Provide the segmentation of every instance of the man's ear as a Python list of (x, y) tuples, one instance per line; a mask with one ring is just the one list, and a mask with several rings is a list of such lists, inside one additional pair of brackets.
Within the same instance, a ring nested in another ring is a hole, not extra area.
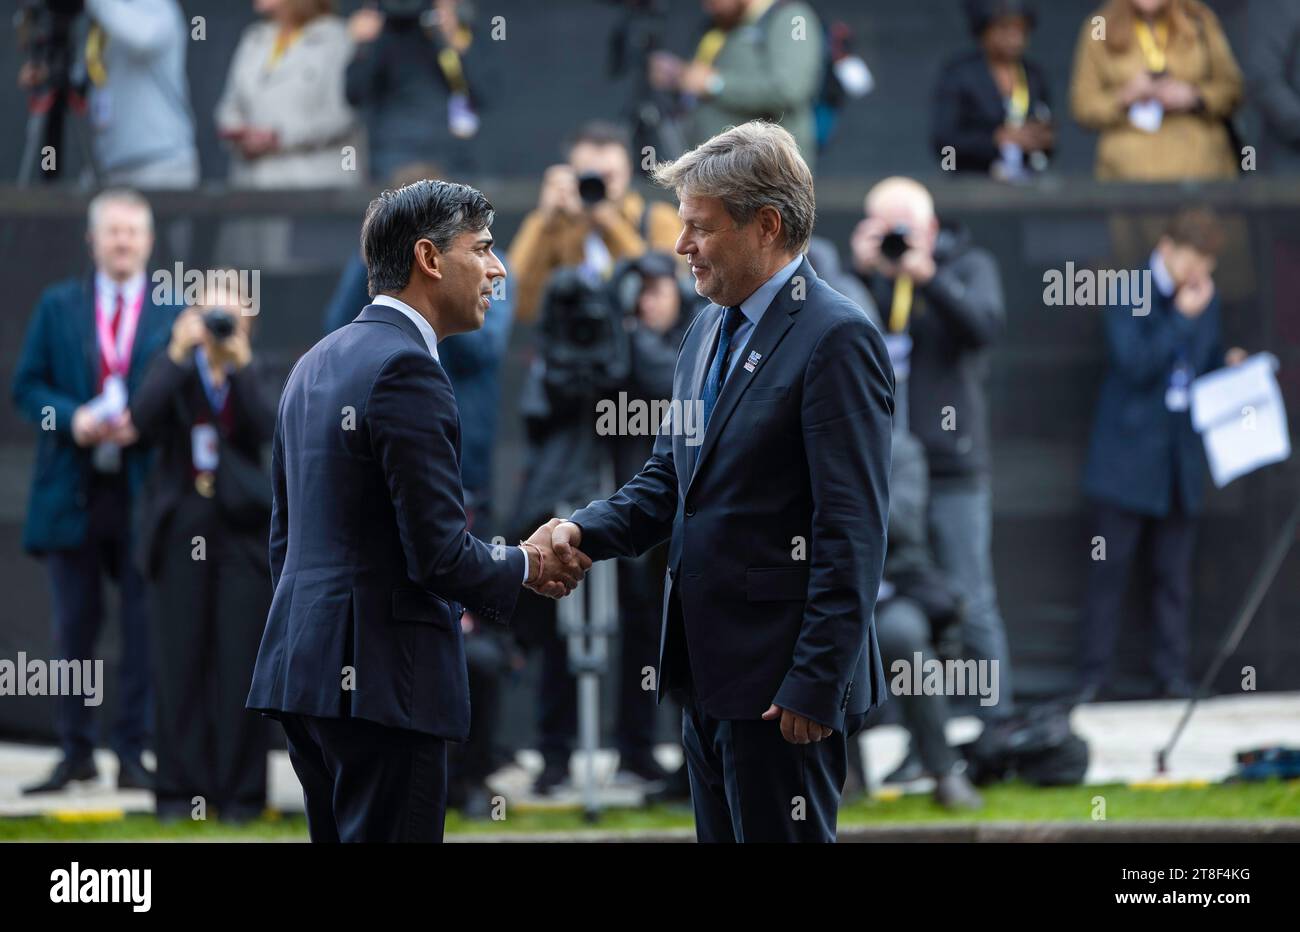
[(782, 220), (779, 210), (770, 205), (764, 205), (759, 210), (756, 218), (760, 226), (760, 236), (767, 246), (776, 242), (782, 233)]
[(439, 281), (442, 277), (442, 260), (441, 253), (429, 239), (418, 239), (414, 246), (414, 271), (418, 271), (424, 275)]

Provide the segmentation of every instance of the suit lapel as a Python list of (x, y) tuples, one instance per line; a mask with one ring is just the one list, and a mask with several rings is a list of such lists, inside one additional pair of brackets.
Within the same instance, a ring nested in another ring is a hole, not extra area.
[(416, 324), (400, 311), (395, 308), (385, 305), (372, 305), (365, 306), (357, 318), (356, 321), (377, 321), (392, 324), (402, 330), (422, 349), (428, 354), (428, 346)]
[[(700, 334), (691, 359), (691, 377), (690, 394), (686, 403), (698, 407), (702, 402), (702, 391), (713, 349), (716, 345), (720, 329), (722, 310), (719, 306), (711, 304), (702, 313), (710, 316), (709, 322), (698, 327)], [(697, 462), (700, 445), (684, 445), (687, 455), (685, 476), (692, 476)]]
[[(704, 461), (716, 445), (729, 417), (762, 366), (770, 365), (771, 359), (782, 339), (794, 322), (794, 316), (802, 307), (805, 296), (815, 280), (815, 274), (805, 258), (765, 311), (745, 346), (735, 351), (744, 355), (743, 359), (736, 360), (730, 376), (726, 379), (711, 416), (691, 474), (692, 485)], [(751, 372), (745, 368), (746, 361), (757, 354), (758, 363)], [(704, 363), (697, 363), (698, 369), (704, 369), (710, 357), (705, 353)], [(797, 283), (800, 287), (798, 300), (794, 296)], [(699, 383), (702, 395), (703, 376), (699, 375)]]
[(80, 303), (72, 317), (74, 337), (81, 350), (83, 363), (79, 368), (82, 378), (83, 397), (89, 398), (94, 395), (100, 369), (100, 357), (96, 329), (96, 314), (94, 280), (93, 276), (83, 283)]

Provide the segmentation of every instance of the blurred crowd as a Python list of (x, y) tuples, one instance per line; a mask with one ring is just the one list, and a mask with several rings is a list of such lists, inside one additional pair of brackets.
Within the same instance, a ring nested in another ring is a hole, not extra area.
[[(119, 785), (153, 788), (160, 816), (183, 817), (201, 795), (226, 818), (253, 818), (266, 804), (267, 725), (242, 707), (270, 593), (265, 547), (270, 504), (262, 454), (274, 426), (276, 394), (256, 351), (255, 298), (239, 288), (207, 290), (197, 302), (160, 301), (147, 284), (154, 220), (142, 190), (195, 187), (200, 173), (185, 67), (188, 25), (176, 0), (89, 0), (83, 62), (97, 195), (87, 216), (92, 272), (47, 288), (32, 316), (13, 384), (13, 403), (41, 430), (23, 545), (49, 568), (54, 642), (61, 657), (92, 657), (104, 621), (106, 580), (120, 598), (122, 695), (108, 741), (120, 760)], [(799, 0), (702, 0), (706, 23), (692, 52), (656, 49), (640, 63), (646, 103), (633, 118), (575, 126), (505, 254), (508, 278), (481, 331), (447, 339), (438, 349), (457, 396), (464, 436), (463, 478), (471, 527), (525, 535), (562, 505), (580, 506), (633, 476), (648, 455), (654, 436), (604, 436), (596, 425), (598, 399), (656, 400), (669, 396), (678, 343), (701, 304), (675, 251), (680, 225), (673, 207), (636, 190), (641, 142), (653, 138), (662, 158), (754, 116), (781, 120), (809, 160), (830, 144), (847, 99), (870, 91), (870, 68), (850, 50), (845, 30)], [(1001, 701), (977, 710), (991, 735), (1015, 722), (1014, 665), (993, 577), (991, 458), (984, 377), (1006, 321), (1001, 268), (965, 227), (941, 215), (920, 179), (892, 176), (872, 186), (848, 242), (814, 238), (808, 254), (819, 275), (859, 304), (886, 336), (898, 386), (888, 555), (875, 618), (885, 661), (963, 657), (997, 663)], [(490, 28), (456, 0), (381, 4), (340, 19), (329, 0), (254, 0), (259, 19), (240, 38), (214, 118), (230, 155), (230, 185), (249, 188), (327, 188), (452, 175), (469, 165), (494, 78), (480, 54)], [(1124, 303), (1104, 308), (1109, 366), (1098, 400), (1083, 490), (1110, 557), (1086, 565), (1076, 701), (1103, 697), (1139, 540), (1151, 547), (1152, 694), (1186, 696), (1194, 530), (1203, 505), (1204, 457), (1188, 413), (1187, 387), (1197, 376), (1245, 357), (1223, 347), (1215, 268), (1226, 234), (1218, 216), (1189, 204), (1150, 243), (1145, 267), (1156, 287), (1147, 315)], [(1300, 3), (1252, 0), (1245, 77), (1214, 13), (1199, 0), (1108, 0), (1080, 29), (1069, 95), (1070, 117), (1099, 135), (1095, 175), (1104, 180), (1230, 179), (1244, 167), (1234, 117), (1248, 91), (1265, 120), (1260, 166), (1300, 165)], [(944, 64), (933, 97), (931, 143), (939, 168), (1014, 183), (1052, 170), (1060, 119), (1030, 46), (1038, 18), (1030, 0), (968, 0), (971, 47)], [(463, 617), (473, 699), (472, 737), (452, 762), (451, 805), (486, 816), (489, 777), (514, 755), (498, 738), (502, 691), (528, 662), (538, 662), (536, 793), (554, 793), (568, 782), (577, 729), (577, 688), (553, 602), (526, 595), (510, 632)], [(615, 682), (617, 781), (645, 789), (649, 798), (682, 798), (686, 779), (657, 760), (656, 708), (642, 672), (656, 663), (665, 554), (617, 564), (619, 638), (608, 669)], [(981, 797), (944, 730), (953, 710), (941, 694), (897, 696), (910, 750), (887, 781), (933, 777), (939, 805), (978, 808)], [(531, 364), (518, 405), (527, 432), (527, 481), (514, 502), (494, 501), (491, 484), (507, 344), (513, 325), (529, 330)], [(62, 762), (34, 791), (56, 791), (95, 774), (92, 711), (70, 696), (57, 700)], [(323, 315), (323, 333), (346, 325), (369, 300), (363, 259), (351, 258)], [(58, 91), (61, 79), (40, 62), (25, 64), (20, 81), (35, 94)], [(158, 768), (147, 770), (141, 755), (151, 735)]]

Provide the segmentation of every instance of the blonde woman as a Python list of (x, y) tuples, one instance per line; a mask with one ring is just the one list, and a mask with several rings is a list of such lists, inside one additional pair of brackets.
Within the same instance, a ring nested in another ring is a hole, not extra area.
[(354, 48), (343, 20), (332, 13), (332, 0), (254, 0), (254, 10), (264, 18), (246, 29), (233, 57), (215, 119), (220, 133), (232, 146), (231, 184), (240, 187), (267, 188), (300, 187), (346, 187), (358, 184), (363, 173), (344, 149), (345, 145), (358, 153), (360, 142), (357, 120), (344, 95), (344, 76)]
[(1077, 44), (1071, 90), (1071, 107), (1077, 122), (1100, 133), (1095, 170), (1098, 179), (1169, 181), (1187, 179), (1225, 179), (1235, 177), (1241, 155), (1234, 148), (1228, 122), (1242, 98), (1242, 75), (1215, 14), (1201, 0), (1110, 0), (1085, 22)]

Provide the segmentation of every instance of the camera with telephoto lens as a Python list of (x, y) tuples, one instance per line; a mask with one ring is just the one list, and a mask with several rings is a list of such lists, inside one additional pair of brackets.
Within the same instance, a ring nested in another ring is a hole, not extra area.
[(541, 320), (542, 352), (546, 366), (548, 387), (562, 394), (579, 395), (615, 389), (626, 381), (630, 366), (628, 340), (621, 313), (608, 287), (601, 281), (592, 279), (579, 268), (562, 266), (549, 280), (543, 300)]
[(881, 254), (892, 262), (898, 262), (909, 249), (908, 238), (911, 229), (904, 225), (897, 225), (882, 237), (880, 248)]
[(228, 339), (234, 334), (236, 327), (236, 321), (234, 315), (228, 310), (224, 308), (214, 308), (206, 311), (203, 315), (203, 322), (207, 330), (214, 340), (219, 342)]
[(578, 193), (585, 206), (591, 207), (605, 200), (607, 196), (607, 190), (605, 180), (599, 173), (591, 172), (586, 172), (579, 175), (577, 179)]

